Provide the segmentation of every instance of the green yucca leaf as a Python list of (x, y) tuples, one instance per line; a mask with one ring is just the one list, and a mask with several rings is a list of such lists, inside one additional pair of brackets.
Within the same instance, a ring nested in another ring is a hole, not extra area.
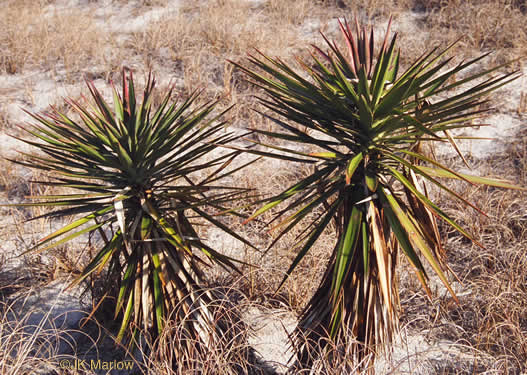
[[(336, 256), (336, 264), (334, 270), (333, 283), (332, 290), (341, 293), (342, 291), (342, 282), (346, 273), (347, 273), (349, 263), (352, 257), (352, 253), (355, 249), (357, 241), (359, 237), (360, 229), (362, 225), (362, 213), (355, 205), (352, 210), (346, 230), (343, 234), (344, 238), (340, 241)], [(332, 335), (335, 333), (332, 330)]]
[[(401, 51), (396, 46), (396, 35), (390, 38), (390, 21), (382, 46), (375, 53), (373, 30), (369, 33), (356, 22), (355, 34), (346, 22), (338, 22), (349, 53), (344, 54), (338, 45), (323, 36), (328, 52), (315, 45), (311, 62), (300, 62), (299, 72), (278, 59), (271, 58), (260, 52), (249, 57), (250, 67), (234, 62), (267, 96), (259, 100), (267, 110), (264, 116), (280, 127), (281, 131), (253, 130), (278, 141), (280, 145), (259, 143), (248, 152), (263, 156), (309, 164), (317, 157), (313, 174), (291, 184), (284, 192), (258, 202), (263, 205), (251, 215), (250, 221), (288, 199), (289, 204), (275, 214), (275, 219), (286, 217), (277, 227), (281, 229), (273, 244), (300, 223), (305, 214), (323, 205), (324, 211), (302, 231), (295, 246), (297, 253), (286, 273), (286, 279), (314, 245), (331, 220), (336, 222), (335, 246), (319, 288), (303, 311), (293, 342), (297, 350), (297, 367), (309, 367), (313, 360), (313, 344), (329, 338), (345, 343), (344, 325), (348, 324), (356, 336), (351, 338), (357, 363), (377, 351), (376, 346), (389, 342), (396, 327), (398, 294), (394, 268), (397, 252), (401, 249), (415, 270), (422, 285), (429, 295), (428, 279), (422, 262), (426, 260), (454, 297), (453, 290), (447, 280), (441, 241), (435, 220), (443, 220), (470, 240), (474, 238), (435, 204), (421, 187), (422, 183), (432, 183), (445, 193), (476, 209), (474, 205), (439, 181), (442, 177), (459, 179), (467, 182), (507, 188), (517, 188), (510, 182), (466, 175), (452, 170), (422, 151), (425, 142), (448, 142), (464, 162), (453, 130), (473, 127), (472, 122), (487, 112), (482, 106), (490, 93), (519, 76), (515, 72), (492, 76), (501, 66), (466, 75), (458, 81), (455, 77), (475, 67), (486, 55), (461, 63), (449, 69), (453, 59), (447, 55), (455, 44), (427, 51), (404, 71), (399, 67)], [(406, 195), (407, 203), (400, 198), (399, 189)]]
[(124, 301), (125, 295), (131, 293), (132, 282), (134, 279), (134, 273), (137, 268), (136, 259), (136, 254), (132, 253), (128, 259), (126, 269), (122, 279), (117, 300), (114, 319), (116, 319), (118, 315), (121, 311)]
[(71, 287), (77, 285), (81, 282), (93, 272), (95, 271), (99, 272), (106, 264), (110, 259), (113, 253), (119, 250), (120, 241), (122, 241), (120, 233), (116, 233), (113, 237), (93, 258), (89, 264), (84, 268), (83, 273), (69, 286)]
[(161, 268), (159, 258), (159, 254), (153, 252), (152, 259), (154, 267), (153, 274), (153, 278), (154, 300), (155, 308), (156, 324), (158, 328), (158, 333), (161, 334), (165, 322), (163, 321), (167, 318), (163, 308), (164, 300), (161, 282), (160, 277), (160, 270)]
[[(486, 214), (480, 209), (457, 193), (450, 189), (445, 185), (441, 183), (431, 175), (426, 173), (425, 170), (421, 169), (423, 167), (416, 165), (414, 165), (403, 159), (390, 155), (393, 159), (406, 166), (414, 172), (419, 174), (424, 177), (427, 181), (432, 183), (439, 187), (443, 191), (455, 197), (468, 206), (469, 206), (483, 215), (486, 216)], [(448, 170), (448, 168), (441, 166), (442, 169)], [(511, 185), (509, 185), (513, 188), (518, 188)], [(456, 171), (455, 175), (459, 175)]]
[(417, 166), (416, 168), (430, 175), (430, 176), (464, 180), (474, 184), (480, 184), (504, 188), (513, 189), (527, 190), (525, 187), (520, 187), (509, 182), (505, 180), (500, 179), (488, 178), (477, 176), (470, 175), (462, 173), (455, 173), (445, 169), (434, 168), (422, 166)]
[(478, 242), (460, 226), (456, 223), (436, 205), (431, 201), (423, 194), (419, 192), (415, 185), (407, 179), (401, 173), (391, 167), (387, 167), (392, 173), (395, 178), (399, 181), (417, 198), (426, 206), (432, 210), (436, 215), (440, 217), (448, 223), (453, 227), (459, 232), (472, 241), (476, 243)]
[[(90, 233), (95, 231), (103, 226), (108, 224), (108, 221), (96, 224), (75, 232), (53, 243), (46, 246), (42, 246), (43, 244), (52, 240), (52, 238), (42, 242), (38, 247), (38, 252), (42, 252), (61, 245), (74, 239), (86, 233)], [(30, 251), (36, 250), (36, 248), (31, 248)]]
[(438, 261), (434, 255), (412, 220), (403, 210), (397, 201), (397, 199), (391, 194), (385, 195), (385, 198), (389, 203), (399, 222), (403, 227), (416, 248), (420, 250), (423, 255), (430, 264), (448, 290), (457, 301), (457, 298), (448, 281)]
[(385, 197), (385, 194), (381, 194), (380, 197), (383, 203), (384, 211), (390, 224), (392, 230), (396, 237), (399, 244), (410, 262), (415, 267), (419, 280), (429, 293), (426, 282), (427, 278), (426, 272), (419, 257), (411, 244), (407, 234)]
[(314, 182), (320, 179), (324, 175), (330, 173), (335, 167), (327, 167), (321, 170), (289, 188), (280, 195), (276, 197), (270, 202), (265, 205), (256, 211), (252, 216), (248, 218), (245, 222), (246, 223), (263, 213), (281, 203), (288, 198), (299, 192), (304, 190)]
[(84, 224), (85, 224), (103, 215), (108, 213), (113, 210), (113, 206), (107, 206), (100, 210), (93, 212), (88, 215), (77, 220), (72, 223), (65, 226), (40, 240), (38, 244), (29, 250), (27, 251), (32, 251), (39, 247), (40, 247), (46, 244), (60, 236), (73, 230)]
[(120, 341), (122, 340), (129, 326), (133, 312), (132, 308), (133, 306), (133, 293), (130, 292), (128, 299), (128, 301), (124, 311), (121, 326), (117, 335), (117, 340)]
[[(155, 335), (160, 333), (173, 312), (178, 308), (193, 312), (191, 316), (177, 315), (188, 331), (189, 342), (183, 346), (192, 351), (234, 335), (222, 319), (217, 317), (212, 302), (218, 296), (213, 292), (201, 293), (203, 282), (200, 266), (203, 262), (197, 253), (202, 252), (211, 260), (230, 270), (237, 270), (234, 259), (217, 252), (200, 238), (188, 218), (204, 220), (250, 246), (255, 247), (222, 222), (219, 216), (231, 212), (247, 195), (250, 189), (225, 186), (221, 180), (253, 162), (231, 168), (233, 160), (241, 154), (239, 150), (219, 155), (213, 152), (220, 147), (227, 147), (242, 136), (225, 132), (225, 123), (221, 119), (226, 111), (216, 112), (216, 102), (197, 105), (199, 91), (180, 103), (172, 101), (172, 88), (155, 107), (153, 97), (156, 79), (149, 73), (141, 101), (137, 96), (132, 73), (124, 69), (121, 94), (113, 84), (113, 105), (109, 105), (91, 81), (87, 83), (92, 103), (84, 106), (72, 100), (68, 101), (75, 116), (70, 116), (53, 107), (49, 114), (30, 114), (37, 123), (26, 130), (33, 139), (23, 140), (41, 151), (40, 155), (27, 155), (25, 160), (16, 162), (25, 166), (52, 172), (51, 182), (39, 182), (66, 191), (45, 196), (28, 197), (31, 201), (17, 204), (23, 206), (41, 206), (55, 209), (38, 217), (53, 220), (72, 216), (72, 222), (46, 236), (28, 251), (42, 251), (75, 239), (89, 239), (100, 247), (71, 285), (77, 285), (90, 276), (99, 275), (104, 269), (108, 274), (107, 294), (116, 299), (115, 317), (121, 319), (117, 340), (133, 336), (141, 329)], [(200, 335), (204, 328), (209, 335)]]
[[(310, 213), (317, 207), (322, 203), (327, 201), (335, 192), (341, 189), (340, 182), (335, 182), (322, 194), (312, 194), (302, 200), (302, 204), (308, 202), (301, 208), (281, 223), (270, 230), (274, 230), (290, 222), (290, 229), (299, 222)], [(292, 204), (295, 208), (299, 206), (299, 202), (295, 202)], [(288, 232), (287, 228), (285, 231)]]

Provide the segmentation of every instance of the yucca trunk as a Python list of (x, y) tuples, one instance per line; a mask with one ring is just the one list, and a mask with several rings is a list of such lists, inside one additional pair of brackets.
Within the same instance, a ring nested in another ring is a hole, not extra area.
[[(226, 323), (217, 310), (221, 297), (217, 295), (214, 290), (207, 288), (199, 264), (200, 260), (193, 252), (193, 244), (199, 237), (182, 210), (177, 210), (169, 216), (163, 218), (159, 217), (159, 206), (151, 193), (145, 193), (141, 199), (131, 199), (126, 210), (130, 212), (136, 212), (135, 219), (127, 228), (128, 238), (123, 238), (126, 262), (118, 299), (124, 303), (123, 320), (117, 340), (121, 340), (132, 318), (134, 327), (149, 331), (151, 337), (156, 337), (163, 332), (167, 319), (175, 321), (178, 326), (178, 335), (179, 345), (184, 351), (174, 353), (176, 362), (188, 360), (190, 353), (203, 353), (209, 348), (229, 339), (229, 331)], [(172, 238), (167, 236), (166, 228), (174, 228), (178, 234)], [(123, 306), (117, 304), (116, 309), (116, 317)], [(185, 206), (186, 202), (176, 202), (176, 206)], [(120, 230), (112, 240), (122, 237)]]
[[(297, 356), (293, 371), (303, 368), (310, 368), (329, 343), (334, 350), (336, 344), (346, 363), (349, 363), (350, 371), (359, 363), (363, 370), (373, 365), (373, 354), (377, 352), (385, 342), (390, 342), (397, 323), (398, 294), (394, 276), (397, 257), (397, 247), (394, 242), (381, 206), (378, 200), (371, 199), (373, 194), (364, 183), (364, 173), (357, 172), (354, 177), (363, 175), (362, 182), (354, 181), (340, 192), (338, 200), (342, 202), (334, 218), (337, 242), (319, 286), (302, 314), (294, 335), (294, 344)], [(342, 251), (347, 248), (352, 250), (347, 254)], [(344, 269), (343, 278), (339, 279), (342, 269)], [(347, 331), (338, 328), (343, 326), (348, 327)], [(386, 289), (381, 285), (385, 279)], [(382, 275), (380, 270), (389, 270)], [(336, 289), (340, 291), (337, 295), (333, 294)], [(336, 283), (340, 283), (340, 288), (336, 288)]]

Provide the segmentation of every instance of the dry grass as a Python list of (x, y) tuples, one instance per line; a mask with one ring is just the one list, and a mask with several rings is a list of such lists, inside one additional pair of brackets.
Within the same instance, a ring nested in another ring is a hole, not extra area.
[(70, 356), (59, 356), (59, 345), (73, 345), (67, 337), (71, 337), (71, 333), (54, 326), (53, 322), (49, 320), (49, 313), (44, 315), (39, 322), (31, 322), (34, 311), (30, 310), (20, 316), (16, 311), (15, 302), (8, 304), (0, 301), (0, 370), (1, 374), (22, 375), (34, 373), (35, 369), (51, 372), (60, 370), (59, 359), (74, 358)]
[(92, 13), (87, 10), (74, 8), (54, 9), (49, 6), (48, 2), (40, 1), (7, 1), (0, 15), (0, 45), (2, 45), (2, 59), (0, 63), (1, 70), (9, 74), (21, 73), (25, 71), (50, 69), (55, 72), (63, 71), (70, 72), (85, 71), (88, 64), (100, 65), (105, 62), (107, 57), (111, 56), (114, 52), (110, 38), (97, 26)]
[[(525, 370), (527, 355), (527, 256), (527, 209), (525, 205), (527, 193), (514, 191), (502, 191), (494, 189), (471, 189), (467, 192), (489, 215), (489, 219), (470, 216), (463, 212), (457, 212), (458, 216), (471, 227), (481, 240), (486, 249), (465, 246), (452, 252), (452, 262), (456, 272), (472, 293), (458, 306), (453, 307), (447, 314), (458, 327), (452, 334), (456, 340), (464, 340), (472, 346), (493, 355), (505, 373), (512, 373)], [(513, 177), (520, 186), (527, 186), (527, 132), (522, 131), (509, 147), (506, 154), (486, 160), (480, 168), (492, 170), (496, 175)]]
[[(230, 113), (232, 125), (240, 128), (257, 127), (272, 130), (276, 126), (252, 112), (257, 93), (226, 60), (240, 61), (254, 46), (267, 54), (291, 61), (294, 56), (305, 56), (310, 42), (323, 43), (317, 32), (319, 28), (331, 37), (337, 34), (333, 17), (356, 15), (375, 24), (394, 14), (394, 26), (407, 20), (411, 11), (419, 16), (411, 28), (400, 30), (405, 62), (411, 62), (431, 45), (448, 43), (462, 38), (454, 52), (461, 58), (471, 57), (485, 51), (495, 51), (488, 63), (500, 62), (525, 55), (527, 51), (527, 19), (524, 2), (509, 0), (470, 1), (374, 0), (279, 1), (213, 0), (206, 2), (184, 2), (182, 7), (146, 23), (143, 29), (128, 32), (106, 31), (100, 26), (103, 21), (95, 12), (101, 1), (90, 1), (81, 6), (50, 11), (55, 1), (6, 0), (0, 16), (0, 71), (9, 77), (21, 77), (30, 72), (48, 72), (58, 81), (79, 81), (79, 75), (89, 73), (90, 78), (114, 79), (120, 65), (128, 65), (139, 75), (150, 68), (157, 72), (162, 85), (172, 81), (183, 95), (202, 88), (206, 99), (221, 98), (221, 105), (237, 104)], [(474, 233), (487, 248), (481, 249), (442, 228), (448, 239), (449, 263), (463, 283), (461, 302), (458, 306), (447, 297), (439, 296), (431, 303), (427, 302), (417, 284), (403, 272), (403, 321), (415, 334), (426, 329), (428, 337), (447, 339), (465, 346), (478, 362), (471, 368), (475, 372), (516, 374), (527, 370), (527, 263), (526, 259), (527, 231), (526, 195), (522, 193), (453, 185), (472, 201), (478, 202), (490, 217), (485, 218), (452, 202), (443, 202), (451, 214)], [(290, 250), (296, 233), (290, 233), (264, 256), (247, 250), (245, 260), (262, 268), (245, 267), (248, 276), (237, 283), (249, 301), (278, 303), (271, 298), (295, 254)], [(298, 312), (317, 286), (333, 244), (333, 236), (330, 230), (321, 237), (317, 250), (307, 257), (276, 298)], [(250, 171), (236, 178), (240, 185), (254, 188), (260, 194), (270, 194), (285, 189), (293, 178), (310, 171), (261, 160)], [(477, 170), (510, 177), (527, 187), (527, 134), (521, 134), (503, 155), (477, 162)], [(1, 159), (0, 187), (3, 199), (19, 200), (36, 191), (22, 171)], [(267, 233), (264, 224), (271, 216), (265, 216), (260, 220), (242, 227), (241, 220), (232, 219), (233, 227), (264, 249), (270, 244), (275, 233)], [(139, 0), (131, 17), (168, 5), (168, 0)], [(50, 228), (48, 222), (22, 231), (29, 243)], [(148, 365), (153, 372), (167, 367), (167, 359), (159, 352)], [(13, 119), (2, 108), (1, 131), (12, 130)], [(320, 363), (321, 372), (339, 369), (343, 362), (334, 357), (335, 363)], [(231, 283), (232, 277), (218, 272), (213, 283), (220, 284)], [(211, 370), (220, 363), (220, 353), (209, 353)], [(462, 373), (466, 371), (450, 367), (438, 367), (437, 373)], [(3, 236), (13, 238), (15, 225), (1, 231)], [(13, 334), (11, 344), (31, 339)], [(17, 222), (35, 213), (19, 212)], [(21, 95), (33, 88), (18, 88)], [(175, 345), (165, 335), (166, 345)], [(65, 261), (77, 257), (64, 254)], [(5, 351), (0, 364), (7, 363)], [(125, 6), (127, 2), (113, 2), (118, 6)], [(0, 277), (1, 284), (11, 282)], [(1, 214), (12, 215), (4, 208)], [(520, 112), (525, 103), (518, 103)]]
[(429, 7), (430, 12), (426, 16), (424, 21), (431, 31), (431, 35), (441, 41), (449, 42), (461, 38), (461, 44), (458, 50), (472, 51), (476, 54), (480, 51), (500, 51), (494, 58), (494, 62), (504, 62), (524, 55), (527, 51), (527, 19), (524, 14), (525, 10), (520, 1), (511, 0), (477, 1), (466, 1), (453, 0), (445, 2), (438, 2), (434, 5)]
[[(450, 232), (444, 226), (443, 231), (447, 237), (448, 262), (462, 283), (459, 304), (454, 303), (449, 295), (438, 296), (433, 304), (427, 303), (417, 284), (403, 282), (403, 319), (412, 327), (414, 333), (427, 331), (427, 336), (451, 341), (464, 345), (466, 351), (471, 353), (475, 361), (473, 368), (476, 372), (493, 371), (505, 374), (516, 374), (526, 370), (527, 348), (527, 253), (527, 192), (465, 186), (458, 182), (449, 185), (479, 206), (489, 217), (483, 216), (452, 201), (441, 201), (455, 219), (470, 231), (485, 248), (481, 248)], [(507, 176), (520, 186), (527, 186), (527, 132), (521, 131), (505, 152), (482, 161), (475, 162), (474, 169), (488, 175)], [(448, 373), (457, 373), (454, 368), (446, 369)]]
[[(229, 301), (229, 296), (234, 293), (233, 287), (229, 290), (216, 290), (226, 297), (222, 300), (212, 302), (207, 308), (214, 312), (214, 318), (217, 323), (229, 328), (219, 340), (209, 347), (198, 349), (199, 345), (186, 333), (187, 328), (181, 324), (173, 323), (167, 325), (158, 339), (153, 343), (148, 341), (141, 347), (141, 351), (146, 354), (145, 372), (149, 374), (163, 374), (170, 375), (191, 373), (228, 375), (233, 374), (261, 374), (265, 372), (257, 362), (253, 349), (247, 343), (249, 331), (245, 323), (241, 320), (240, 315), (243, 310), (249, 308), (250, 303), (246, 300), (241, 300), (237, 291), (236, 305)], [(184, 312), (186, 318), (192, 320), (193, 311)], [(192, 352), (185, 350), (188, 344), (193, 348)], [(183, 357), (176, 357), (174, 353), (184, 353)], [(179, 312), (175, 311), (174, 316)]]
[[(199, 1), (194, 4), (186, 3), (176, 12), (171, 13), (147, 26), (145, 30), (133, 33), (128, 47), (138, 53), (147, 67), (165, 66), (175, 75), (180, 87), (187, 93), (202, 87), (210, 98), (221, 96), (226, 104), (244, 101), (254, 92), (226, 60), (238, 60), (257, 48), (271, 55), (281, 55), (287, 50), (285, 57), (289, 58), (303, 49), (310, 36), (303, 35), (302, 26), (306, 20), (322, 17), (323, 8), (308, 0), (286, 2), (274, 0), (260, 3), (243, 0), (210, 0), (205, 8)], [(241, 110), (239, 118), (247, 118), (247, 111)]]

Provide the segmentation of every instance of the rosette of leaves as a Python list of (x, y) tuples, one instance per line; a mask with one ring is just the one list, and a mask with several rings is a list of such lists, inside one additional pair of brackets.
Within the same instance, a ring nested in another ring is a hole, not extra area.
[(37, 196), (25, 206), (44, 206), (56, 209), (38, 217), (51, 219), (74, 217), (71, 223), (45, 237), (29, 251), (43, 251), (87, 234), (93, 239), (98, 238), (101, 246), (74, 282), (76, 284), (106, 268), (108, 292), (115, 290), (115, 317), (121, 319), (118, 341), (142, 330), (156, 337), (173, 313), (188, 339), (185, 345), (177, 346), (192, 351), (226, 338), (228, 329), (216, 315), (212, 306), (217, 297), (212, 290), (203, 291), (202, 269), (207, 259), (230, 269), (236, 269), (232, 259), (216, 251), (201, 239), (195, 229), (196, 221), (209, 223), (250, 245), (215, 217), (246, 193), (246, 189), (225, 186), (218, 181), (239, 169), (225, 169), (240, 152), (211, 153), (239, 137), (225, 131), (225, 124), (221, 119), (224, 113), (213, 114), (216, 102), (197, 106), (198, 92), (181, 102), (172, 101), (172, 88), (154, 109), (153, 103), (155, 80), (149, 73), (141, 103), (137, 102), (132, 73), (123, 70), (122, 95), (113, 87), (113, 109), (93, 84), (88, 82), (92, 103), (84, 106), (75, 100), (66, 101), (74, 115), (67, 115), (54, 108), (47, 114), (29, 114), (38, 122), (25, 130), (37, 139), (23, 141), (41, 150), (39, 154), (26, 155), (26, 160), (17, 163), (51, 173), (51, 182), (40, 182), (68, 192), (62, 195)]
[(280, 126), (278, 131), (252, 130), (270, 140), (263, 149), (249, 151), (261, 155), (314, 166), (312, 174), (295, 182), (283, 192), (266, 200), (250, 219), (284, 202), (286, 206), (276, 214), (277, 241), (304, 219), (308, 221), (293, 247), (296, 257), (287, 271), (283, 283), (333, 221), (336, 229), (335, 245), (320, 285), (302, 313), (293, 341), (297, 358), (296, 366), (310, 366), (329, 341), (345, 345), (354, 364), (364, 363), (391, 340), (397, 327), (398, 290), (395, 277), (397, 254), (402, 251), (428, 295), (429, 278), (423, 262), (427, 262), (455, 299), (455, 295), (445, 275), (444, 252), (436, 220), (440, 219), (474, 242), (473, 237), (430, 199), (424, 181), (462, 203), (477, 208), (442, 182), (443, 178), (456, 179), (472, 184), (482, 184), (514, 188), (506, 182), (459, 173), (437, 161), (427, 144), (449, 143), (460, 153), (452, 130), (474, 126), (472, 121), (484, 115), (487, 94), (517, 77), (515, 73), (492, 76), (499, 67), (475, 73), (469, 72), (485, 55), (449, 68), (452, 58), (445, 57), (451, 46), (442, 50), (435, 48), (421, 56), (405, 70), (401, 72), (395, 34), (390, 40), (389, 25), (379, 50), (375, 53), (374, 35), (356, 22), (354, 35), (349, 23), (339, 23), (348, 51), (325, 38), (328, 49), (314, 47), (310, 62), (299, 61), (299, 72), (279, 59), (270, 58), (261, 53), (249, 56), (250, 66), (237, 65), (267, 95), (259, 100), (268, 111), (264, 115)]

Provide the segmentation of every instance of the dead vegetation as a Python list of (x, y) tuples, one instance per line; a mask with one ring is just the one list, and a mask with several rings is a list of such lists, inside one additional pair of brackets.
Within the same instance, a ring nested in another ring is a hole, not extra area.
[[(455, 215), (478, 236), (485, 248), (470, 246), (457, 239), (452, 239), (450, 246), (450, 262), (454, 271), (461, 280), (468, 294), (462, 298), (460, 305), (443, 304), (443, 313), (451, 329), (442, 330), (440, 326), (431, 330), (435, 336), (463, 343), (495, 358), (495, 364), (502, 373), (518, 373), (524, 371), (527, 355), (527, 280), (526, 276), (527, 264), (527, 210), (525, 204), (527, 200), (527, 192), (503, 191), (495, 189), (479, 189), (470, 187), (463, 191), (488, 214), (488, 218), (470, 214), (467, 210), (451, 207)], [(492, 174), (512, 178), (521, 186), (527, 186), (527, 161), (527, 132), (522, 130), (503, 154), (490, 157), (474, 167)]]
[(4, 72), (11, 74), (52, 69), (55, 73), (83, 71), (88, 64), (94, 64), (99, 65), (105, 62), (105, 57), (114, 53), (111, 41), (108, 37), (96, 24), (92, 13), (88, 9), (51, 7), (51, 2), (7, 1), (0, 15), (0, 43), (2, 47), (2, 56), (1, 67)]
[[(420, 55), (426, 47), (460, 40), (455, 50), (460, 59), (472, 57), (482, 52), (493, 51), (493, 57), (484, 63), (491, 64), (525, 56), (527, 49), (527, 16), (524, 2), (516, 0), (467, 1), (453, 0), (430, 1), (416, 0), (389, 1), (367, 0), (283, 1), (219, 0), (184, 2), (177, 8), (174, 1), (162, 0), (136, 1), (130, 6), (127, 2), (79, 1), (77, 6), (64, 6), (75, 2), (58, 1), (6, 1), (0, 16), (0, 70), (5, 80), (21, 78), (19, 82), (27, 82), (26, 73), (58, 82), (79, 82), (82, 75), (95, 79), (112, 80), (123, 64), (140, 74), (149, 69), (156, 71), (162, 85), (172, 81), (183, 95), (197, 89), (204, 90), (206, 99), (220, 98), (224, 106), (236, 104), (230, 114), (232, 125), (243, 128), (260, 127), (272, 129), (274, 125), (254, 112), (256, 90), (249, 86), (226, 60), (240, 60), (255, 47), (267, 54), (289, 60), (309, 52), (308, 43), (321, 41), (318, 30), (332, 37), (337, 33), (335, 17), (355, 15), (372, 23), (385, 22), (388, 15), (394, 15), (394, 25), (412, 18), (413, 28), (400, 29), (407, 64)], [(441, 202), (486, 248), (479, 248), (442, 228), (448, 240), (449, 263), (462, 284), (459, 306), (446, 296), (440, 295), (430, 303), (420, 291), (420, 286), (403, 276), (402, 318), (410, 334), (426, 333), (427, 339), (447, 340), (461, 345), (472, 357), (472, 364), (467, 367), (436, 363), (435, 372), (439, 374), (478, 373), (518, 374), (527, 371), (527, 194), (522, 192), (458, 185), (451, 186), (480, 206), (489, 216), (484, 217), (453, 202)], [(237, 284), (249, 301), (261, 303), (269, 301), (294, 255), (290, 250), (294, 235), (284, 238), (265, 255), (246, 251), (247, 261), (262, 268), (245, 267), (248, 276)], [(316, 251), (309, 255), (278, 295), (278, 301), (296, 312), (300, 311), (318, 282), (332, 247), (328, 234), (324, 234)], [(511, 140), (509, 148), (484, 160), (473, 160), (473, 168), (480, 173), (506, 177), (523, 186), (527, 186), (527, 134), (524, 130)], [(285, 188), (293, 175), (306, 172), (260, 161), (252, 170), (238, 177), (240, 185), (254, 188), (262, 195)], [(19, 200), (33, 192), (26, 171), (1, 160), (0, 194), (2, 202)], [(6, 239), (0, 246), (4, 253), (13, 251), (7, 240), (19, 235), (34, 240), (47, 230), (42, 223), (38, 229), (19, 224), (26, 214), (2, 209), (1, 214), (7, 216), (22, 215), (9, 223), (0, 233)], [(146, 18), (140, 28), (125, 31), (123, 20), (110, 19), (95, 9), (108, 5), (112, 10), (146, 15), (154, 9), (169, 9), (160, 17)], [(257, 243), (263, 251), (272, 241), (273, 233), (267, 233), (263, 224), (269, 217), (242, 227), (241, 221), (233, 221), (234, 229)], [(26, 87), (0, 88), (0, 93), (19, 98), (39, 94), (32, 85)], [(2, 133), (14, 131), (13, 124), (21, 121), (2, 109)], [(233, 281), (230, 277), (218, 271), (213, 283), (225, 285)], [(12, 105), (12, 101), (0, 98), (1, 106)], [(122, 23), (105, 30), (109, 21)], [(26, 337), (13, 335), (17, 344)], [(162, 362), (150, 363), (157, 371)], [(24, 245), (19, 242), (16, 251), (20, 254)], [(0, 276), (3, 286), (12, 282)], [(520, 119), (525, 123), (525, 114), (519, 110)], [(5, 354), (0, 364), (7, 363)], [(24, 99), (15, 105), (24, 105)]]
[(48, 371), (60, 371), (59, 360), (74, 360), (75, 356), (59, 356), (59, 348), (61, 344), (71, 345), (65, 337), (72, 334), (52, 324), (48, 314), (44, 314), (40, 320), (34, 321), (33, 315), (36, 311), (30, 310), (22, 314), (18, 313), (16, 305), (18, 301), (8, 303), (0, 302), (0, 371), (5, 374), (21, 375), (31, 373), (36, 369)]

